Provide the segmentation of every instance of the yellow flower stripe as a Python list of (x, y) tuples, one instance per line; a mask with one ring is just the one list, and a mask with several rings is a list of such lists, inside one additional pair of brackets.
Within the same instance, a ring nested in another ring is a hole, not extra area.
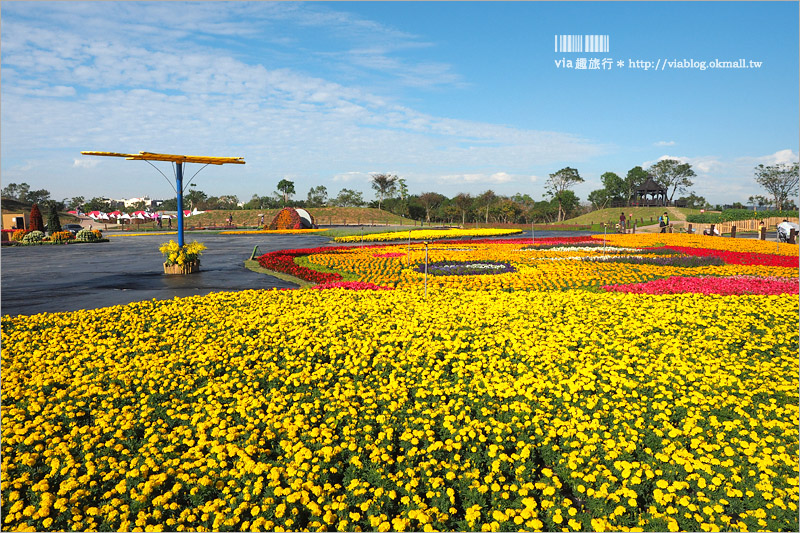
[(334, 241), (342, 243), (363, 242), (379, 242), (399, 240), (408, 240), (409, 236), (413, 240), (442, 239), (468, 237), (487, 237), (507, 235), (522, 233), (522, 230), (516, 229), (450, 229), (448, 230), (416, 230), (368, 234), (362, 235), (344, 236), (334, 238)]
[(145, 236), (157, 236), (172, 235), (176, 235), (177, 231), (173, 232), (158, 232), (136, 233), (113, 233), (109, 232), (106, 236), (115, 237), (122, 237)]
[(311, 233), (328, 231), (327, 227), (320, 229), (309, 229), (287, 230), (239, 230), (221, 231), (220, 234), (235, 235), (260, 234), (290, 234)]
[(509, 531), (514, 530), (798, 530), (798, 349), (797, 296), (648, 296), (617, 293), (433, 290), (427, 300), (415, 289), (391, 291), (251, 291), (136, 303), (96, 310), (2, 318), (2, 521), (6, 530), (395, 530)]

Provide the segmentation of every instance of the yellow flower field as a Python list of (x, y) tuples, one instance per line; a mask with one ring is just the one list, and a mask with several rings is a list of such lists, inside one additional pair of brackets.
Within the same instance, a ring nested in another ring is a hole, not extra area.
[(364, 235), (343, 236), (334, 238), (334, 241), (342, 243), (355, 243), (365, 241), (381, 242), (412, 239), (413, 240), (440, 239), (450, 239), (466, 237), (488, 237), (517, 234), (522, 232), (522, 230), (516, 229), (457, 229), (435, 230), (421, 230), (415, 230), (380, 233), (372, 233)]
[(295, 229), (273, 230), (231, 230), (221, 231), (220, 234), (231, 235), (246, 235), (269, 234), (299, 234), (321, 232), (329, 231), (327, 228), (316, 229)]
[[(424, 247), (368, 247), (315, 253), (304, 258), (310, 264), (345, 270), (362, 280), (391, 285), (395, 290), (307, 290), (226, 292), (83, 311), (2, 318), (2, 448), (0, 484), (3, 530), (334, 531), (563, 531), (594, 530), (717, 531), (798, 531), (798, 452), (800, 416), (798, 405), (798, 295), (633, 294), (597, 291), (600, 283), (650, 279), (672, 269), (675, 275), (749, 275), (778, 279), (797, 278), (797, 267), (733, 264), (682, 267), (585, 261), (584, 257), (633, 255), (644, 240), (615, 242), (633, 249), (550, 248), (530, 250), (518, 242), (429, 245), (430, 259), (462, 260), (491, 268), (496, 260), (515, 265), (516, 271), (492, 275), (430, 276), (427, 299), (418, 274), (407, 267), (424, 257)], [(734, 239), (711, 239), (700, 244), (733, 247), (730, 252), (774, 253), (775, 243), (733, 243)], [(687, 239), (656, 243), (687, 246)]]

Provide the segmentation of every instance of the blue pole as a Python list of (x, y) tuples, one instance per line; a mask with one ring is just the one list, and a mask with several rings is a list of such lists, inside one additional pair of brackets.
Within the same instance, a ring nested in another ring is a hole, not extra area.
[(183, 196), (182, 182), (183, 176), (182, 163), (176, 163), (177, 168), (176, 177), (177, 201), (178, 220), (177, 224), (178, 230), (178, 245), (182, 247), (184, 244), (183, 221), (183, 201), (182, 194)]

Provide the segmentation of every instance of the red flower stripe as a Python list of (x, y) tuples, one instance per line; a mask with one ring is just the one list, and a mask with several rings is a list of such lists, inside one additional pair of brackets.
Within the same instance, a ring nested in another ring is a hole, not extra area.
[(608, 285), (601, 287), (607, 291), (656, 295), (665, 294), (694, 293), (728, 295), (759, 294), (765, 295), (798, 294), (798, 279), (774, 277), (738, 276), (726, 277), (683, 277), (675, 276), (642, 283), (630, 284)]
[(349, 282), (346, 281), (342, 282), (335, 282), (316, 285), (310, 288), (315, 289), (329, 289), (342, 288), (350, 290), (392, 290), (392, 288), (378, 285), (373, 283), (365, 282)]
[(800, 262), (797, 256), (788, 256), (747, 252), (739, 252), (711, 249), (674, 246), (667, 246), (666, 248), (677, 251), (684, 254), (699, 256), (714, 256), (719, 257), (728, 264), (751, 265), (756, 265), (798, 268)]

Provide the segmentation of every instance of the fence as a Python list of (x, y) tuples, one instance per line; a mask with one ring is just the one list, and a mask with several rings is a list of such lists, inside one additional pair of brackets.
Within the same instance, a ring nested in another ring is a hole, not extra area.
[[(731, 232), (732, 225), (736, 227), (737, 232), (746, 231), (758, 231), (762, 220), (767, 228), (773, 228), (785, 220), (796, 223), (800, 220), (796, 217), (769, 217), (771, 218), (746, 220), (738, 221), (732, 221), (715, 224), (716, 229), (722, 234)], [(706, 223), (693, 225), (698, 228), (710, 229), (711, 224)]]

